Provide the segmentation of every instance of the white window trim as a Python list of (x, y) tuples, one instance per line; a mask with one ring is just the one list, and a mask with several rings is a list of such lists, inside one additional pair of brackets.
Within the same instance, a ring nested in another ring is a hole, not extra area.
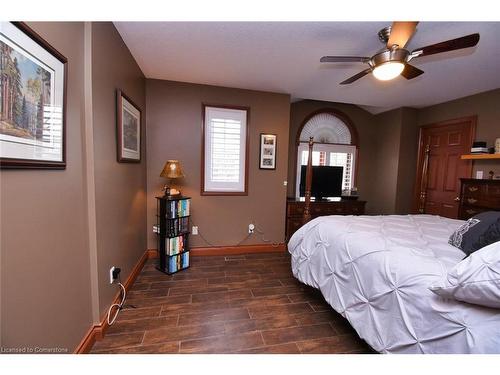
[[(328, 166), (330, 162), (330, 153), (336, 153), (334, 152), (345, 153), (350, 153), (353, 155), (351, 165), (351, 185), (352, 183), (351, 189), (354, 185), (355, 172), (357, 153), (357, 147), (354, 145), (328, 144), (319, 144), (315, 143), (313, 148), (313, 152), (317, 151), (326, 153), (325, 165)], [(297, 154), (296, 189), (296, 198), (300, 198), (300, 188), (301, 162), (301, 156), (303, 151), (308, 151), (309, 147), (308, 142), (300, 142), (300, 143), (297, 149)], [(342, 186), (343, 189), (343, 183)]]
[[(247, 151), (248, 109), (241, 109), (211, 106), (204, 106), (204, 174), (202, 190), (202, 194), (213, 195), (236, 194), (243, 195), (247, 195), (247, 183), (246, 178), (247, 162)], [(211, 180), (212, 160), (211, 127), (212, 119), (217, 117), (241, 122), (240, 135), (240, 149), (239, 172), (239, 177), (237, 182), (220, 182)]]

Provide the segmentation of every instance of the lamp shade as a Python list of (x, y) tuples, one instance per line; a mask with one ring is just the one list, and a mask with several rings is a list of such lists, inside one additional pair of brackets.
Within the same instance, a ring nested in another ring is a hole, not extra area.
[(378, 80), (382, 80), (384, 81), (393, 79), (400, 75), (404, 69), (404, 63), (390, 61), (377, 66), (373, 70), (373, 74)]
[(168, 178), (179, 178), (184, 177), (184, 174), (181, 166), (179, 161), (177, 160), (167, 160), (163, 169), (160, 175), (161, 177)]

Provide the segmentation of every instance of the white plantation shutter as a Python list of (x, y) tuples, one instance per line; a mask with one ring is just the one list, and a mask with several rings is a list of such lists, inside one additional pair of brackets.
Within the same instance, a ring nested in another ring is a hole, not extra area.
[(205, 107), (205, 139), (204, 192), (245, 192), (245, 181), (247, 118), (247, 111), (245, 110), (214, 107)]
[(344, 150), (338, 150), (338, 148), (333, 147), (333, 152), (330, 153), (329, 158), (329, 166), (339, 166), (343, 167), (343, 190), (350, 190), (353, 186), (353, 181), (354, 163), (353, 163), (356, 151), (355, 146), (346, 146), (351, 148), (350, 149)]
[(211, 138), (212, 160), (211, 177), (212, 181), (225, 182), (238, 182), (240, 178), (239, 172), (240, 168), (240, 157), (241, 129), (242, 125), (240, 121), (220, 118), (214, 118), (211, 122)]

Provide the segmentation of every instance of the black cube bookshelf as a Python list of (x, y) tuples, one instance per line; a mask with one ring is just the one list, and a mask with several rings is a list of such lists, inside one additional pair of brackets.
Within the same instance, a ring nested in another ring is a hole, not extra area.
[(173, 274), (189, 267), (189, 243), (190, 213), (191, 197), (156, 197), (157, 201), (157, 223), (155, 226), (155, 231), (157, 235), (157, 246), (159, 258), (158, 264), (156, 268), (160, 271), (167, 274)]

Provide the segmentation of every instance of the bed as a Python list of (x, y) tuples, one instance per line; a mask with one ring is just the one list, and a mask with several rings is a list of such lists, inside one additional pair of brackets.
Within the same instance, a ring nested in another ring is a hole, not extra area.
[(339, 313), (347, 319), (360, 336), (375, 350), (382, 353), (500, 353), (500, 310), (446, 299), (431, 292), (428, 287), (443, 278), (451, 268), (464, 258), (464, 252), (448, 244), (448, 237), (464, 222), (431, 215), (410, 215), (402, 216), (391, 215), (387, 216), (332, 216), (320, 217), (308, 222), (293, 235), (288, 244), (288, 249), (291, 254), (293, 275), (301, 282), (320, 290), (326, 301)]

